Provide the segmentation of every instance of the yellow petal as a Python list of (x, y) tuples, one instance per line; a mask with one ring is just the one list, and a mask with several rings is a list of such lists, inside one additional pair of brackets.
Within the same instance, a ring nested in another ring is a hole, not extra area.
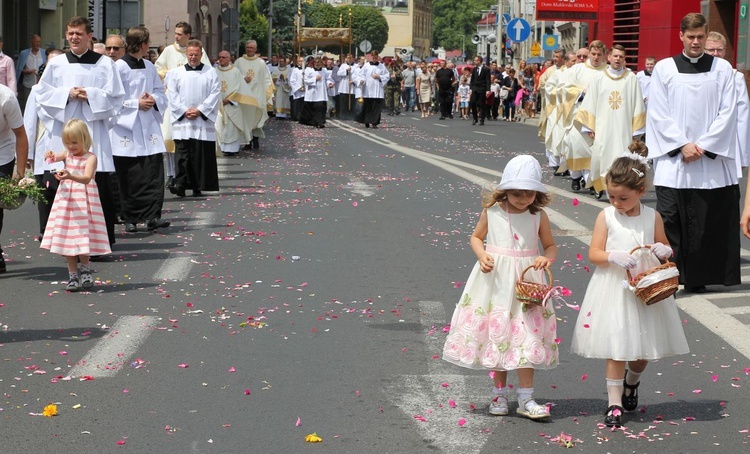
[(305, 441), (311, 443), (316, 443), (324, 441), (316, 434), (318, 433), (311, 433), (313, 434), (309, 434), (305, 437)]
[(57, 406), (54, 404), (48, 404), (44, 409), (42, 414), (46, 417), (50, 417), (58, 415), (57, 410)]

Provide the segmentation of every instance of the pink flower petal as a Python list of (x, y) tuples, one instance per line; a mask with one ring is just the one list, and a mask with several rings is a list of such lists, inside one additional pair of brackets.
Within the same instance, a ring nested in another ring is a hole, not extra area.
[(579, 201), (577, 198), (573, 198), (572, 201), (572, 205), (574, 206), (578, 206), (580, 202)]
[(695, 394), (699, 394), (703, 391), (699, 389), (696, 389), (692, 391), (694, 392), (693, 393)]
[(582, 261), (583, 259), (583, 257), (581, 253), (577, 253), (576, 258), (578, 261)]
[(459, 418), (458, 424), (461, 428), (462, 427), (467, 423), (466, 419), (462, 418), (460, 420)]
[(456, 408), (456, 403), (454, 399), (450, 399), (448, 403), (451, 408)]
[(711, 378), (713, 382), (717, 382), (717, 381), (719, 377), (718, 375), (713, 375)]
[(301, 426), (301, 419), (302, 418), (298, 417), (296, 422), (295, 425), (297, 427)]
[(245, 395), (250, 395), (251, 393), (252, 392), (248, 389), (245, 389), (244, 392)]
[(358, 202), (354, 201), (352, 204), (352, 206), (356, 207), (358, 206)]
[(116, 442), (116, 444), (121, 446), (126, 444), (126, 441), (121, 439)]
[(570, 289), (566, 288), (564, 288), (561, 290), (561, 294), (566, 297), (571, 296), (573, 293)]
[(180, 368), (187, 368), (189, 367), (188, 364), (184, 363), (182, 363), (177, 366)]
[(236, 370), (234, 366), (233, 366), (229, 368), (228, 372), (233, 373), (231, 372), (236, 372)]
[(445, 382), (441, 383), (441, 386), (445, 388), (446, 388), (450, 386), (449, 383)]
[(588, 375), (587, 374), (583, 374), (581, 377), (581, 381), (586, 381), (588, 379)]

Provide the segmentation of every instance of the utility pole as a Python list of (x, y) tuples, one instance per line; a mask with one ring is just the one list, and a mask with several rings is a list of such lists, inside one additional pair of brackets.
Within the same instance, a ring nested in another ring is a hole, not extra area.
[(270, 58), (272, 54), (272, 44), (273, 22), (273, 0), (270, 0), (269, 5), (268, 24), (269, 22), (268, 45), (268, 51), (267, 56), (270, 64)]

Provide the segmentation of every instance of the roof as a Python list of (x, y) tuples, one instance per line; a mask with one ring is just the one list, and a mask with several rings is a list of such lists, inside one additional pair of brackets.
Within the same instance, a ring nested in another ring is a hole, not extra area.
[(491, 12), (486, 15), (480, 19), (477, 23), (477, 25), (492, 25), (496, 24), (497, 20), (496, 13)]

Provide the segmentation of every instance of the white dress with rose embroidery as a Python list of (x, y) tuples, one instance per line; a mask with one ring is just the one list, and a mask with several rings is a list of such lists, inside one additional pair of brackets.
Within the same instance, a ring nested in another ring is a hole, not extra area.
[[(556, 319), (552, 304), (548, 302), (545, 306), (529, 306), (522, 303), (515, 297), (515, 284), (524, 269), (533, 263), (539, 255), (539, 240), (538, 233), (540, 214), (532, 215), (528, 212), (517, 214), (509, 214), (497, 204), (487, 209), (488, 231), (485, 250), (494, 258), (495, 266), (490, 273), (482, 273), (478, 262), (473, 268), (453, 315), (448, 336), (443, 349), (443, 359), (459, 366), (473, 369), (512, 370), (521, 368), (550, 369), (556, 367), (558, 362), (558, 350), (556, 342)], [(531, 269), (525, 275), (525, 281), (540, 282), (544, 272)]]

